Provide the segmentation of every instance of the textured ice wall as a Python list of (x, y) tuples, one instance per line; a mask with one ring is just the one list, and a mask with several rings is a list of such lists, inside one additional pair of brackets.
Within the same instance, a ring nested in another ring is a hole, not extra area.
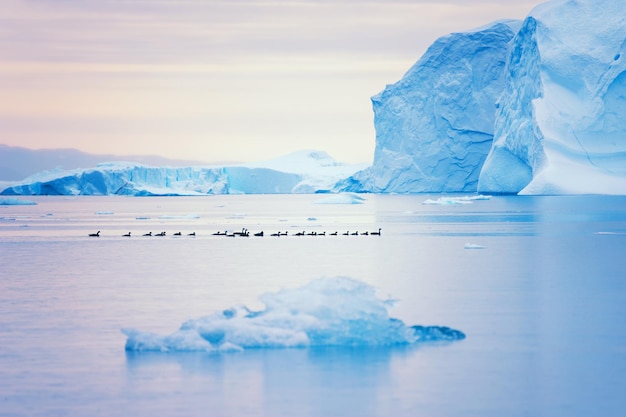
[(479, 191), (530, 194), (570, 194), (591, 193), (626, 194), (626, 59), (626, 1), (556, 0), (539, 6), (531, 12), (513, 41), (506, 74), (506, 85), (498, 106), (493, 147), (482, 169), (478, 187)]
[(372, 99), (375, 116), (376, 146), (373, 166), (340, 184), (338, 188), (349, 191), (392, 192), (411, 192), (476, 191), (480, 169), (492, 143), (496, 101), (504, 86), (504, 72), (508, 42), (512, 39), (519, 24), (515, 21), (502, 21), (472, 32), (451, 34), (438, 39), (400, 81), (387, 87)]

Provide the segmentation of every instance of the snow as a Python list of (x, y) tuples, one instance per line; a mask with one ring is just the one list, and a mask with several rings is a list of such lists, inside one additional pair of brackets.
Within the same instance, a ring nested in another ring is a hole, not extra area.
[(359, 281), (345, 277), (317, 278), (301, 288), (287, 289), (261, 295), (260, 300), (265, 306), (264, 310), (252, 311), (245, 307), (234, 307), (202, 318), (186, 321), (177, 332), (166, 336), (129, 329), (121, 330), (127, 336), (126, 351), (159, 351), (166, 352), (189, 351), (228, 352), (256, 348), (285, 348), (319, 346), (384, 346), (405, 345), (431, 341), (452, 341), (465, 339), (465, 335), (460, 331), (438, 326), (407, 326), (400, 320), (389, 316), (388, 309), (394, 301), (377, 298), (374, 287)]
[(339, 179), (344, 178), (363, 168), (364, 164), (348, 165), (337, 162), (324, 152), (316, 151), (302, 151), (269, 161), (246, 165), (218, 167), (153, 167), (127, 162), (119, 162), (98, 164), (95, 168), (62, 171), (43, 172), (30, 177), (19, 183), (5, 189), (1, 194), (10, 195), (130, 195), (136, 196), (169, 195), (242, 194), (311, 193), (330, 190)]

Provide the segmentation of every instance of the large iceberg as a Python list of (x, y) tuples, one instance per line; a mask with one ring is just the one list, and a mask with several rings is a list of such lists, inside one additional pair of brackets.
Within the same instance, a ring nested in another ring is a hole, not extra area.
[(481, 172), (478, 187), (479, 191), (530, 194), (626, 193), (626, 61), (624, 57), (626, 46), (626, 5), (625, 1), (557, 0), (536, 7), (526, 19), (511, 45), (506, 77), (506, 86), (498, 103), (493, 146)]
[(492, 144), (496, 102), (503, 88), (508, 44), (515, 34), (520, 21), (501, 21), (468, 33), (455, 33), (438, 39), (400, 81), (388, 86), (372, 99), (375, 118), (376, 144), (373, 166), (359, 173), (339, 185), (339, 189), (350, 191), (389, 192), (467, 192), (476, 190), (481, 166)]
[(626, 23), (626, 3), (622, 0), (555, 0), (536, 7), (523, 22), (499, 22), (475, 31), (446, 36), (436, 41), (402, 79), (372, 98), (375, 116), (376, 148), (373, 166), (338, 184), (337, 190), (380, 192), (470, 192), (541, 194), (580, 194), (585, 193), (626, 194)]
[(126, 195), (141, 196), (166, 195), (244, 194), (308, 193), (330, 190), (338, 180), (346, 177), (363, 168), (363, 165), (349, 165), (337, 162), (323, 151), (300, 151), (274, 160), (245, 165), (218, 167), (154, 167), (132, 163), (104, 163), (90, 169), (63, 170), (39, 173), (4, 189), (0, 194), (9, 195)]

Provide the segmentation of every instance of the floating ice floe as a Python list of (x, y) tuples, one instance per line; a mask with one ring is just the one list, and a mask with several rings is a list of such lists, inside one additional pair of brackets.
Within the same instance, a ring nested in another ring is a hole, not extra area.
[(421, 204), (426, 205), (462, 205), (471, 204), (475, 201), (482, 200), (488, 200), (492, 197), (488, 195), (476, 195), (474, 196), (448, 197), (441, 197), (435, 200), (431, 199), (426, 200)]
[(235, 307), (201, 318), (184, 322), (177, 332), (166, 336), (129, 329), (121, 330), (127, 337), (125, 348), (129, 351), (155, 351), (168, 352), (191, 351), (226, 352), (244, 350), (251, 348), (285, 348), (323, 346), (384, 346), (409, 345), (423, 342), (463, 340), (465, 336), (463, 332), (443, 326), (409, 326), (399, 319), (389, 317), (388, 308), (394, 301), (378, 299), (372, 286), (350, 278), (336, 277), (317, 279), (302, 287), (262, 295), (260, 299), (266, 307), (262, 311), (252, 311), (245, 307)]
[(13, 205), (37, 205), (37, 203), (33, 201), (20, 199), (11, 197), (9, 198), (4, 198), (0, 199), (0, 205), (6, 205), (4, 206)]
[(340, 194), (332, 195), (321, 199), (314, 202), (316, 204), (363, 204), (366, 199), (356, 194), (350, 193), (342, 193)]
[(471, 243), (467, 243), (464, 245), (464, 249), (470, 249), (468, 250), (475, 249), (485, 249), (485, 246), (479, 245), (481, 244)]

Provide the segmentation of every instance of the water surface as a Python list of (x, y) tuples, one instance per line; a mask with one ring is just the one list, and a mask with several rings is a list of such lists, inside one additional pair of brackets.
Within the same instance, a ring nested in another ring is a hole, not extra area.
[[(0, 206), (0, 416), (108, 416), (125, 415), (298, 416), (620, 416), (626, 407), (626, 332), (626, 198), (597, 196), (561, 197), (498, 197), (456, 205), (423, 205), (423, 201), (441, 196), (366, 196), (363, 205), (315, 204), (320, 195), (277, 195), (146, 198), (118, 197), (29, 197), (37, 206)], [(390, 348), (360, 348), (260, 349), (228, 354), (186, 353), (126, 353), (121, 329), (130, 327), (162, 334), (174, 333), (183, 322), (237, 305), (261, 308), (259, 294), (301, 286), (318, 277), (346, 276), (374, 285), (381, 297), (399, 299), (389, 313), (409, 324), (444, 325), (462, 330), (468, 337), (461, 342)], [(217, 231), (239, 231), (244, 227), (253, 232), (264, 230), (264, 238), (226, 238), (211, 235)], [(374, 231), (381, 227), (382, 236), (341, 236), (345, 231)], [(327, 236), (292, 236), (299, 231), (327, 232)], [(141, 237), (142, 233), (163, 231), (166, 237)], [(479, 245), (484, 249), (464, 249), (467, 243)], [(269, 237), (280, 230), (290, 236)], [(86, 236), (100, 230), (100, 239)]]

